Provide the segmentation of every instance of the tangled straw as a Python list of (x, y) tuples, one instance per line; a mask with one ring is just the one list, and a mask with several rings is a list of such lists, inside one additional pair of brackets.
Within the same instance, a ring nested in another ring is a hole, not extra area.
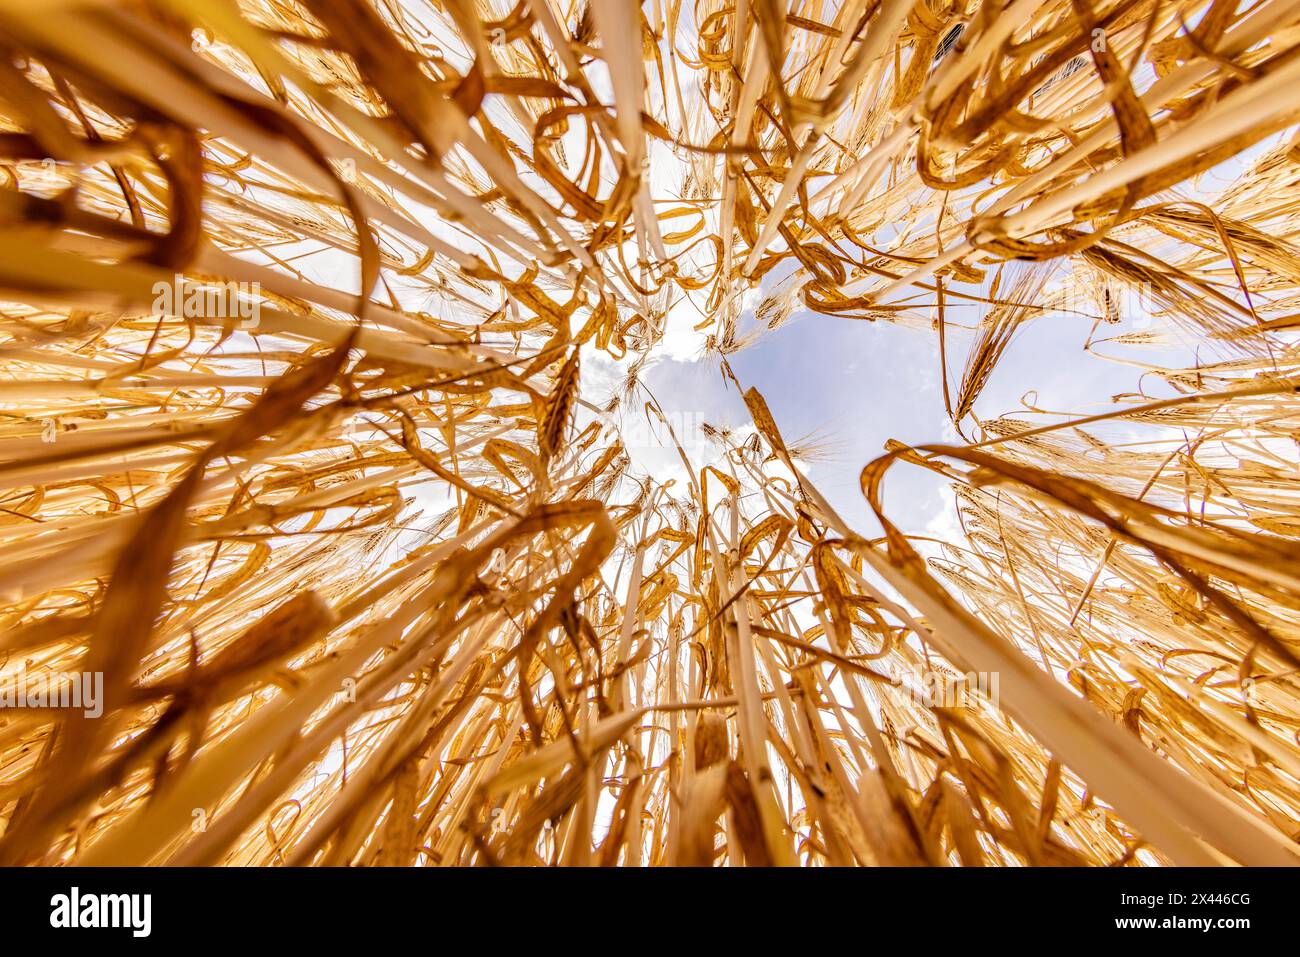
[[(0, 862), (8, 864), (1296, 864), (1300, 824), (1300, 495), (1298, 491), (1300, 230), (1300, 5), (1292, 0), (806, 0), (592, 1), (518, 0), (5, 0), (0, 5), (0, 619), (0, 682), (89, 673), (102, 677), (102, 714), (7, 700), (0, 714)], [(756, 325), (775, 329), (796, 311), (909, 325), (942, 346), (944, 403), (964, 444), (891, 446), (860, 475), (883, 536), (850, 526), (821, 495), (760, 394), (740, 381), (727, 358), (753, 341)], [(706, 462), (670, 438), (690, 479), (685, 488), (637, 472), (607, 411), (672, 424), (639, 377), (667, 334), (687, 324), (707, 338), (707, 361), (744, 396), (754, 433), (716, 433)], [(1087, 351), (1138, 365), (1144, 385), (1106, 411), (980, 419), (978, 399), (1014, 334), (1065, 310), (1094, 318)], [(964, 536), (944, 542), (910, 534), (891, 521), (885, 493), (905, 471), (935, 473), (953, 486)], [(618, 365), (626, 384), (604, 407), (581, 373), (594, 354)], [(1173, 335), (1195, 346), (1195, 368), (1166, 368), (1155, 347)], [(961, 378), (948, 382), (948, 356), (971, 339)], [(1155, 327), (1133, 327), (1132, 292)]]

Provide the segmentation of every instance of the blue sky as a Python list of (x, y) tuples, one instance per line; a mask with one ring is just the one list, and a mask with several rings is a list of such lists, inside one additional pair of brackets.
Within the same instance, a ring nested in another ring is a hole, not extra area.
[[(732, 368), (745, 386), (756, 386), (764, 396), (789, 444), (811, 435), (828, 440), (831, 456), (809, 463), (808, 474), (832, 505), (860, 531), (874, 536), (879, 529), (857, 486), (861, 470), (893, 437), (909, 444), (959, 441), (945, 413), (940, 377), (937, 335), (927, 329), (813, 314), (805, 310), (753, 345), (729, 357)], [(1115, 394), (1134, 391), (1141, 373), (1137, 368), (1091, 356), (1082, 350), (1093, 322), (1085, 316), (1047, 314), (1024, 324), (996, 368), (975, 408), (982, 419), (1022, 411), (1025, 393), (1036, 406), (1074, 416), (1107, 410)], [(711, 425), (748, 430), (750, 418), (738, 393), (721, 375), (717, 357), (684, 359), (676, 356), (654, 362), (641, 377), (668, 413), (701, 414)], [(885, 503), (892, 518), (908, 533), (952, 531), (952, 495), (941, 479), (921, 469), (898, 464), (887, 482)], [(950, 388), (956, 393), (972, 335), (950, 327), (948, 346)], [(1142, 359), (1188, 357), (1176, 348), (1144, 349)], [(642, 455), (633, 457), (658, 475), (665, 464)], [(973, 308), (949, 318), (969, 324), (978, 313)], [(1106, 347), (1114, 356), (1126, 353), (1122, 347)]]

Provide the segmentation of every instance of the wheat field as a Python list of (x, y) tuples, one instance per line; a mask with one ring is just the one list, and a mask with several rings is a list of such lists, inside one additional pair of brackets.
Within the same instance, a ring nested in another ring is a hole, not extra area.
[[(0, 865), (1274, 865), (1300, 862), (1300, 96), (1300, 3), (1289, 0), (902, 0), (1, 0), (0, 5), (0, 686)], [(937, 346), (942, 362), (916, 399), (942, 403), (952, 431), (921, 445), (893, 441), (844, 464), (871, 521), (843, 516), (811, 476), (815, 452), (736, 369), (736, 356), (800, 315), (804, 334), (851, 319), (865, 346), (884, 323)], [(981, 397), (1022, 328), (1059, 336), (1065, 315), (1133, 384), (1100, 407), (989, 411)], [(686, 331), (702, 341), (698, 363), (745, 404), (749, 426), (686, 443), (647, 382), (669, 338)], [(942, 482), (960, 531), (938, 540), (900, 522), (892, 503), (920, 478)], [(632, 421), (657, 430), (684, 480), (640, 468), (622, 433)], [(595, 389), (594, 363), (620, 377), (612, 392)], [(1193, 360), (1165, 362), (1175, 341)]]

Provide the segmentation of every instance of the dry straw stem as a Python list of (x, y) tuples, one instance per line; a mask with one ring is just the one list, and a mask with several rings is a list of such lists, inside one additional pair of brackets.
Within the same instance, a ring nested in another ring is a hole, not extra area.
[[(87, 670), (104, 674), (103, 716), (30, 706), (0, 708), (0, 862), (8, 864), (574, 865), (1112, 865), (1297, 863), (1300, 810), (1300, 540), (1299, 141), (1300, 4), (1294, 0), (853, 0), (831, 3), (435, 0), (2, 0), (0, 21), (0, 686)], [(726, 359), (798, 312), (902, 324), (939, 346), (943, 404), (967, 444), (900, 445), (859, 463), (866, 522), (847, 521), (819, 490), (808, 455)], [(1135, 387), (1107, 408), (992, 410), (988, 387), (1021, 330), (1065, 338), (1080, 315), (1094, 326), (1083, 349), (1132, 372)], [(643, 383), (651, 364), (688, 325), (707, 342), (703, 361), (742, 396), (754, 428), (686, 437)], [(889, 496), (922, 471), (948, 483), (957, 520), (942, 536), (902, 528)], [(619, 432), (640, 417), (665, 436), (685, 475), (647, 474)], [(159, 282), (175, 299), (237, 283), (227, 312), (158, 307)], [(997, 695), (935, 699), (925, 688), (967, 686), (970, 672), (996, 675)]]

